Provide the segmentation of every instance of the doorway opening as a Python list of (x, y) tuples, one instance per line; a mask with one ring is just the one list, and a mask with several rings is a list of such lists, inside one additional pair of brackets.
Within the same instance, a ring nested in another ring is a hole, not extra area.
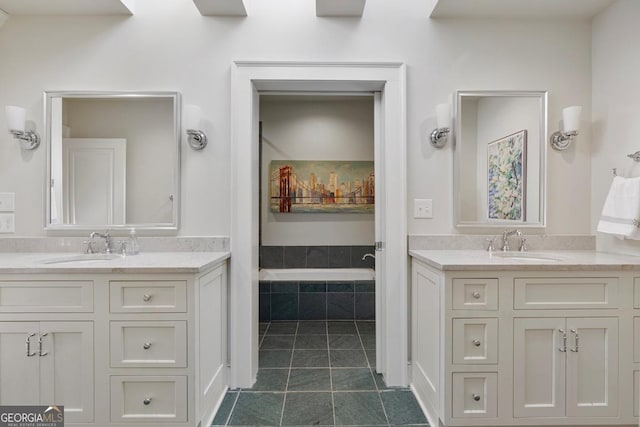
[(375, 221), (376, 261), (376, 303), (377, 371), (382, 373), (388, 386), (408, 386), (408, 302), (406, 228), (406, 203), (405, 66), (398, 63), (363, 64), (345, 63), (297, 63), (235, 62), (232, 68), (231, 137), (233, 169), (231, 187), (232, 224), (231, 233), (229, 354), (230, 358), (230, 387), (252, 387), (258, 368), (258, 299), (259, 232), (260, 226), (259, 201), (259, 131), (260, 93), (275, 92), (305, 92), (329, 94), (361, 93), (374, 94)]

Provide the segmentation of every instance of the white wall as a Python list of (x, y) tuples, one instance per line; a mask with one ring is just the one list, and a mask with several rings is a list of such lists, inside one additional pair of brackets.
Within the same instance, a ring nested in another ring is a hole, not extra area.
[[(589, 22), (483, 21), (429, 20), (429, 3), (422, 0), (368, 0), (362, 19), (317, 18), (314, 0), (245, 0), (248, 18), (201, 17), (191, 0), (137, 0), (134, 17), (11, 17), (0, 30), (0, 103), (24, 105), (41, 134), (43, 129), (42, 90), (176, 90), (183, 94), (183, 103), (201, 106), (208, 121), (209, 146), (199, 153), (183, 145), (182, 178), (181, 235), (229, 235), (230, 222), (229, 202), (230, 150), (230, 63), (238, 59), (341, 61), (404, 61), (407, 65), (407, 139), (409, 219), (409, 234), (454, 234), (451, 203), (452, 183), (451, 144), (441, 150), (433, 149), (427, 137), (435, 125), (435, 105), (451, 99), (451, 94), (458, 89), (506, 89), (549, 90), (550, 129), (555, 129), (563, 106), (578, 104), (585, 106), (584, 123), (588, 123), (591, 106), (591, 27)], [(550, 152), (548, 234), (588, 233), (590, 229), (590, 177), (590, 135), (586, 129), (575, 149), (563, 154)], [(16, 191), (16, 235), (43, 235), (42, 224), (45, 149), (23, 154), (8, 133), (0, 132), (0, 191)], [(433, 198), (434, 219), (413, 219), (412, 198)], [(2, 116), (0, 129), (7, 128)]]
[[(640, 27), (637, 22), (640, 17), (640, 3), (636, 0), (618, 0), (593, 20), (593, 110), (592, 177), (591, 181), (592, 193), (592, 229), (594, 233), (612, 178), (612, 168), (617, 168), (619, 175), (630, 177), (640, 177), (640, 165), (625, 156), (640, 150), (640, 50)], [(602, 250), (640, 255), (640, 242), (627, 240), (622, 241), (614, 237), (598, 233), (597, 238), (597, 249)]]
[(320, 97), (299, 99), (279, 96), (261, 97), (260, 118), (262, 125), (262, 209), (261, 228), (263, 245), (372, 245), (374, 241), (374, 214), (350, 214), (328, 213), (321, 214), (301, 213), (280, 214), (271, 212), (269, 208), (269, 165), (272, 160), (353, 160), (374, 161), (374, 130), (373, 97)]

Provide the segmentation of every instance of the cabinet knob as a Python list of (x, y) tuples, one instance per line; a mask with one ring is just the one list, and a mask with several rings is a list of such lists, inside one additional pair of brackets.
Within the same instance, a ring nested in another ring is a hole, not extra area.
[(479, 291), (475, 291), (472, 293), (472, 297), (475, 299), (480, 299), (481, 295)]
[(143, 404), (146, 406), (147, 406), (151, 403), (152, 399), (153, 398), (148, 397), (143, 400)]
[(144, 294), (143, 297), (143, 301), (147, 302), (151, 300), (152, 299), (152, 295), (148, 294)]
[(472, 342), (475, 347), (480, 347), (481, 343), (481, 341), (477, 339), (474, 339)]
[(481, 398), (479, 394), (473, 393), (472, 396), (473, 400), (477, 402), (479, 402)]
[(143, 348), (146, 350), (150, 349), (152, 345), (150, 342), (146, 342), (143, 344)]

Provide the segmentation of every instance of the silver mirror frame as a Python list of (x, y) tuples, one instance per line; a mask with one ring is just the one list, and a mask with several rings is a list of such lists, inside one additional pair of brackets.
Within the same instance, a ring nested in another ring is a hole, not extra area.
[[(178, 232), (181, 195), (180, 171), (181, 159), (180, 155), (181, 147), (181, 97), (179, 92), (171, 91), (44, 91), (44, 113), (46, 157), (46, 171), (44, 187), (44, 227), (45, 231), (65, 233), (72, 235), (83, 234), (82, 232), (101, 230), (128, 230), (132, 228), (143, 231), (141, 234), (174, 234)], [(52, 125), (51, 121), (52, 99), (61, 97), (66, 98), (79, 98), (112, 99), (168, 98), (173, 99), (174, 133), (173, 137), (175, 141), (173, 169), (174, 185), (172, 197), (173, 206), (172, 213), (172, 223), (129, 223), (116, 225), (96, 224), (87, 225), (63, 224), (51, 224), (51, 147)]]
[[(455, 227), (462, 230), (477, 231), (484, 229), (503, 229), (507, 227), (515, 227), (527, 229), (546, 229), (547, 183), (548, 99), (548, 91), (521, 91), (499, 90), (461, 90), (456, 92), (454, 109), (455, 115), (454, 119), (455, 123), (453, 139), (453, 197), (452, 197)], [(484, 221), (461, 221), (460, 204), (461, 185), (460, 172), (460, 146), (458, 139), (462, 133), (461, 119), (462, 115), (462, 100), (466, 97), (533, 97), (541, 99), (539, 112), (540, 122), (539, 131), (540, 135), (539, 152), (540, 159), (539, 174), (539, 200), (538, 213), (539, 221), (533, 222), (516, 222), (498, 221), (494, 222)]]

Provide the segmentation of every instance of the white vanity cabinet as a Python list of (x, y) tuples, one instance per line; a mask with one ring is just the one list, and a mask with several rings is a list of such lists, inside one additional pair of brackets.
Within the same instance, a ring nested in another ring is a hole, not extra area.
[(635, 350), (640, 344), (640, 269), (602, 268), (535, 267), (530, 266), (438, 268), (414, 255), (412, 263), (412, 386), (429, 415), (432, 425), (459, 426), (498, 426), (533, 425), (537, 426), (584, 425), (603, 426), (616, 425), (637, 426), (640, 372), (640, 352)]
[(227, 256), (217, 262), (189, 273), (179, 268), (173, 273), (166, 265), (161, 268), (129, 268), (107, 272), (93, 272), (88, 268), (55, 273), (29, 272), (7, 274), (0, 272), (0, 405), (50, 404), (65, 405), (65, 423), (80, 426), (139, 426), (143, 424), (164, 427), (198, 427), (210, 422), (227, 386)]

